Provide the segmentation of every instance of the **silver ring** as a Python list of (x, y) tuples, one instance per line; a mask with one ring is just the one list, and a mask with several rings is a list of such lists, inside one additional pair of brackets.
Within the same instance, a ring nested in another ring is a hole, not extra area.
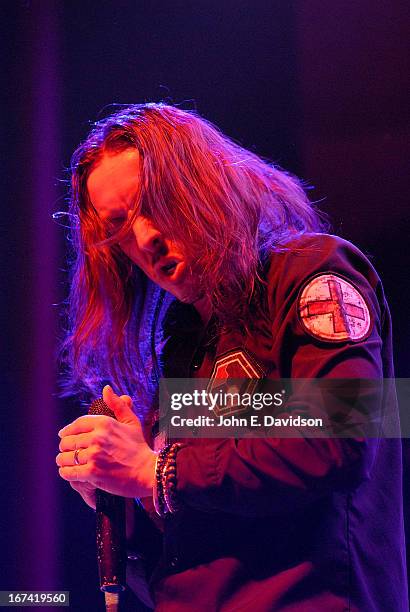
[(81, 464), (78, 457), (79, 453), (81, 449), (76, 449), (74, 452), (74, 464), (77, 465), (81, 465)]

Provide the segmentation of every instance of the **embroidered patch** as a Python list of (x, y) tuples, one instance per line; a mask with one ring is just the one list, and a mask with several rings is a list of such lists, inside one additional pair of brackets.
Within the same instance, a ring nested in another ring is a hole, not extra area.
[(369, 332), (371, 324), (371, 316), (365, 298), (350, 282), (335, 274), (327, 273), (312, 278), (304, 287), (299, 297), (298, 310), (301, 322), (308, 333), (315, 337), (328, 341), (343, 341), (347, 340), (358, 341), (364, 338)]
[(232, 401), (224, 405), (217, 405), (213, 411), (217, 416), (237, 414), (246, 411), (248, 408), (238, 404), (239, 394), (242, 396), (246, 393), (252, 394), (255, 390), (258, 384), (258, 379), (262, 378), (264, 374), (263, 370), (255, 360), (251, 358), (249, 354), (241, 349), (235, 349), (218, 357), (215, 362), (210, 376), (210, 380), (206, 392), (219, 393), (224, 397), (228, 394), (232, 394)]

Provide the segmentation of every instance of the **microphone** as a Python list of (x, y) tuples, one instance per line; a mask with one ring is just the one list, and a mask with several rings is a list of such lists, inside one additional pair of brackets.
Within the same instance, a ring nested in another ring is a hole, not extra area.
[[(118, 609), (119, 599), (119, 593), (125, 590), (126, 578), (126, 569), (125, 498), (96, 489), (96, 528), (97, 560), (99, 572), (100, 588), (104, 593), (107, 612), (114, 612)], [(105, 402), (100, 398), (93, 401), (87, 414), (108, 416), (115, 419), (115, 415)]]

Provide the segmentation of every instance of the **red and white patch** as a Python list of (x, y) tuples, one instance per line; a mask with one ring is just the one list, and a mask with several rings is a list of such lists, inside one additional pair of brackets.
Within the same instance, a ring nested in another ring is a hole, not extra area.
[(305, 286), (301, 292), (298, 303), (298, 310), (300, 319), (305, 330), (314, 337), (328, 341), (359, 341), (368, 335), (371, 325), (371, 316), (365, 298), (350, 282), (335, 274), (327, 273), (312, 278)]
[[(220, 392), (224, 394), (242, 394), (247, 393), (251, 394), (255, 391), (259, 379), (263, 377), (264, 373), (259, 364), (244, 351), (240, 349), (235, 349), (218, 357), (215, 362), (210, 376), (210, 380), (207, 389), (208, 392)], [(216, 406), (214, 411), (217, 416), (236, 414), (247, 410), (247, 408), (239, 405), (235, 401), (223, 406)]]

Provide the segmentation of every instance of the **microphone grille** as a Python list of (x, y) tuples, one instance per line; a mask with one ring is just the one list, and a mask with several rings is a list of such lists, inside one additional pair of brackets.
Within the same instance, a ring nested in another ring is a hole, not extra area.
[(102, 398), (97, 398), (91, 404), (89, 409), (88, 414), (93, 415), (103, 415), (111, 417), (116, 419), (115, 414), (103, 400)]

